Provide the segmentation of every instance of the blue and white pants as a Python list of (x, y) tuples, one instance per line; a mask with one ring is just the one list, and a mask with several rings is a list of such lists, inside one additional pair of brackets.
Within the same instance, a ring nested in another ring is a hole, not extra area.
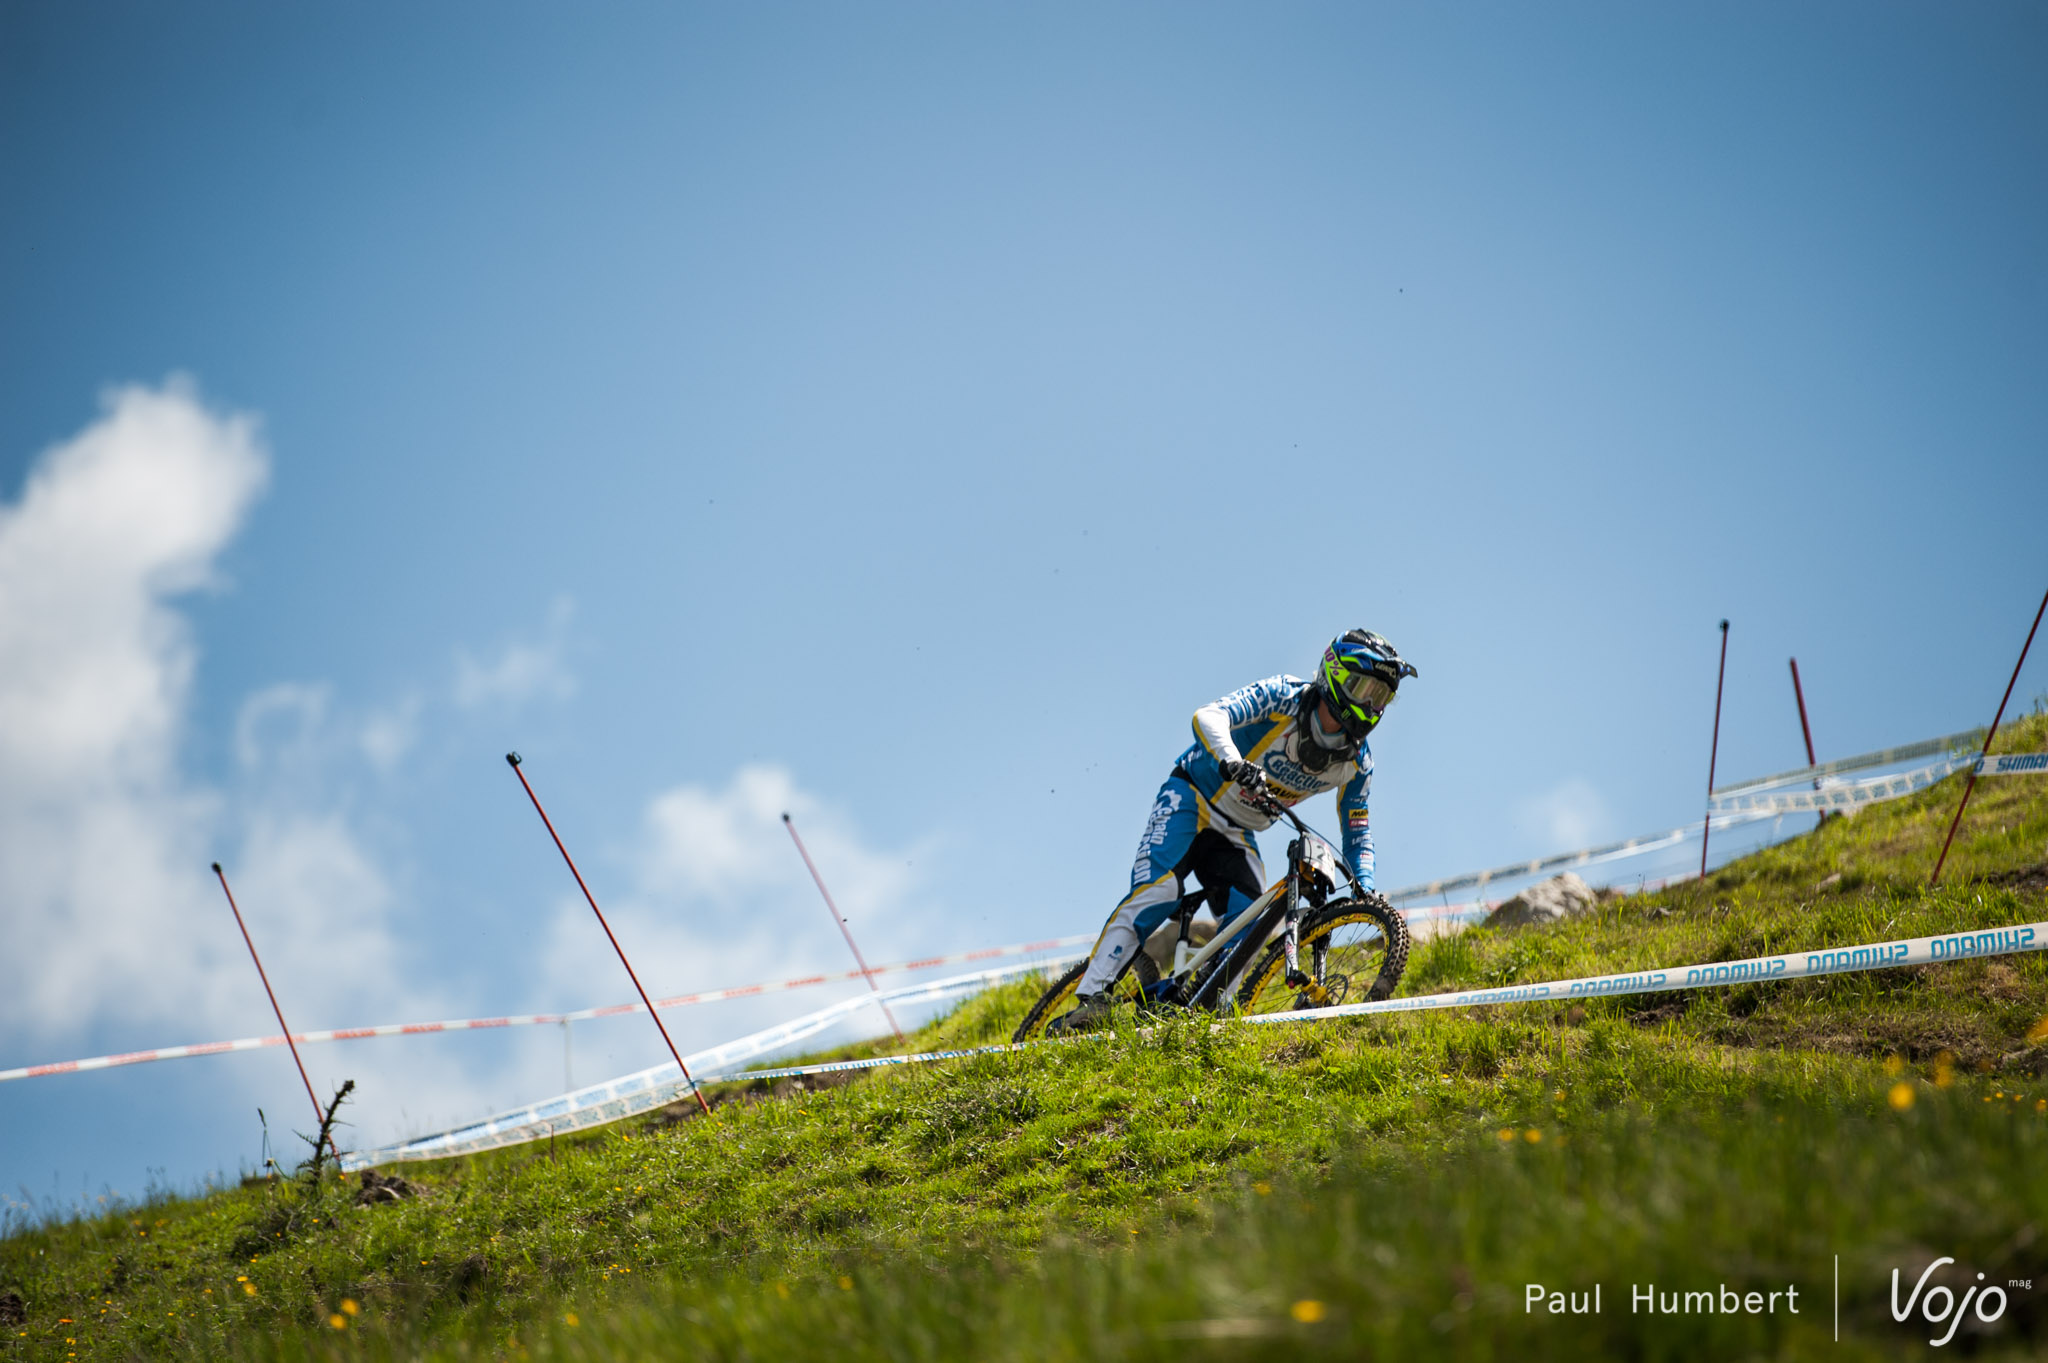
[(1077, 990), (1079, 994), (1099, 993), (1113, 984), (1144, 941), (1179, 906), (1187, 875), (1194, 874), (1206, 890), (1221, 891), (1224, 906), (1211, 905), (1221, 925), (1228, 923), (1264, 891), (1263, 864), (1253, 835), (1215, 812), (1187, 779), (1175, 774), (1161, 786), (1134, 861), (1130, 890), (1116, 907), (1102, 931)]

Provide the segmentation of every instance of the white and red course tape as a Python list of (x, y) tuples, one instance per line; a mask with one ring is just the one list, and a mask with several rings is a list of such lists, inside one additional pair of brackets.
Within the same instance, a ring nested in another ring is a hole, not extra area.
[[(645, 1006), (637, 1001), (564, 1012), (385, 1024), (291, 1033), (292, 1042), (303, 1044), (566, 1023), (646, 1012)], [(0, 1070), (0, 1082), (284, 1046), (287, 1039), (281, 1034), (162, 1047)], [(1019, 956), (1048, 956), (1067, 961), (1073, 948), (1091, 945), (1099, 934), (1086, 933), (1039, 941), (932, 956), (872, 967), (869, 975), (898, 974)], [(865, 978), (857, 969), (656, 999), (656, 1007), (663, 1009), (751, 997)], [(1400, 910), (1407, 919), (1430, 918), (1467, 919), (1484, 916), (1494, 905), (1480, 902)]]
[[(410, 1022), (294, 1033), (291, 1040), (300, 1044), (562, 1023), (646, 1012), (644, 1004), (632, 1002), (565, 1012), (421, 1022)], [(0, 1082), (158, 1061), (285, 1046), (285, 1036), (274, 1035), (165, 1047), (0, 1070)], [(871, 968), (870, 974), (903, 973), (1009, 957), (1053, 954), (1094, 942), (1095, 932), (1053, 939), (920, 958)], [(661, 998), (655, 1006), (666, 1009), (767, 994), (865, 978), (858, 969)]]

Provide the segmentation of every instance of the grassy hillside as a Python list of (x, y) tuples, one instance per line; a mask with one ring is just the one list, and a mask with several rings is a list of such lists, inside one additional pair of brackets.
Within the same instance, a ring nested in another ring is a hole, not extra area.
[[(1250, 1029), (1194, 1023), (819, 1086), (729, 1086), (715, 1121), (672, 1112), (573, 1141), (402, 1169), (418, 1197), (357, 1206), (357, 1184), (252, 1186), (19, 1232), (0, 1243), (0, 1290), (20, 1293), (28, 1319), (6, 1328), (0, 1357), (304, 1356), (874, 1358), (1253, 1357), (1384, 1352), (1476, 1358), (1597, 1352), (1637, 1357), (1891, 1357), (1926, 1349), (1930, 1326), (1895, 1324), (1885, 1298), (1895, 1265), (1912, 1281), (1936, 1254), (2009, 1289), (2004, 1319), (1957, 1342), (1985, 1356), (2038, 1356), (2048, 1331), (2048, 958), (2038, 955), (1684, 994)], [(1681, 887), (1612, 901), (1598, 915), (1554, 928), (1465, 934), (1419, 947), (1403, 993), (1714, 960), (2048, 918), (2048, 780), (1983, 781), (1938, 892), (1922, 890), (1960, 782), (1844, 820)], [(1769, 1314), (1650, 1316), (1629, 1311), (1632, 1285), (1672, 1290), (1799, 1291)], [(912, 1040), (919, 1046), (1001, 1038), (1030, 999), (1020, 985), (982, 995)], [(1604, 1295), (1599, 1316), (1525, 1311), (1527, 1284)], [(2048, 717), (2032, 716), (1998, 746), (2033, 751), (2048, 742)], [(1831, 1293), (1840, 1255), (1840, 1345)]]

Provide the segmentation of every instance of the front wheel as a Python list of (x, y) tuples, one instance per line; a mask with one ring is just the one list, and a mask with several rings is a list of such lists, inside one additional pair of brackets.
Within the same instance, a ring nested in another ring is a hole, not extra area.
[(1285, 942), (1275, 942), (1259, 960), (1238, 990), (1237, 1002), (1241, 1013), (1271, 1013), (1332, 1006), (1348, 1001), (1385, 999), (1391, 995), (1404, 972), (1411, 939), (1405, 919), (1377, 894), (1363, 898), (1338, 900), (1304, 918), (1299, 929), (1298, 960), (1310, 983), (1303, 988), (1286, 983)]

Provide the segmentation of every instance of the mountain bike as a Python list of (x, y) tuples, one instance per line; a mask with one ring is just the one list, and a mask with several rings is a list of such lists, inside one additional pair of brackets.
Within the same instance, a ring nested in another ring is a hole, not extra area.
[[(1360, 998), (1378, 1000), (1391, 996), (1405, 968), (1411, 940), (1405, 920), (1384, 898), (1363, 888), (1328, 842), (1277, 802), (1267, 801), (1260, 807), (1291, 824), (1297, 835), (1288, 845), (1286, 873), (1199, 950), (1189, 941), (1194, 918), (1205, 904), (1220, 912), (1227, 890), (1207, 886), (1183, 895), (1172, 914), (1155, 932), (1178, 926), (1172, 967), (1164, 972), (1142, 948), (1110, 988), (1113, 1004), (1149, 1011), (1178, 1007), (1222, 1013), (1234, 1003), (1239, 1013), (1264, 1013), (1336, 1006), (1357, 990)], [(1084, 959), (1055, 980), (1032, 1007), (1012, 1037), (1021, 1043), (1042, 1035), (1050, 1021), (1070, 1008), (1087, 964)]]

